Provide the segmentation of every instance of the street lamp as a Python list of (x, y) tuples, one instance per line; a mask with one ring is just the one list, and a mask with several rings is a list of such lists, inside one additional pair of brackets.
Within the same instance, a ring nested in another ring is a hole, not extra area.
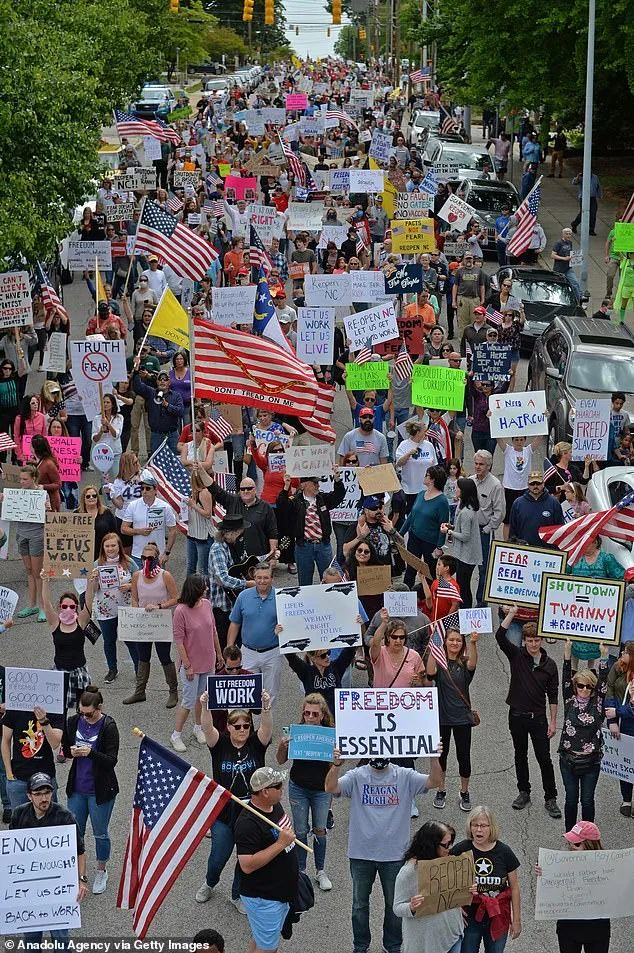
[(587, 293), (589, 249), (590, 197), (592, 166), (593, 105), (593, 81), (594, 63), (596, 0), (589, 0), (588, 15), (588, 27), (585, 108), (583, 163), (581, 221), (581, 253), (582, 257), (581, 280), (581, 290)]

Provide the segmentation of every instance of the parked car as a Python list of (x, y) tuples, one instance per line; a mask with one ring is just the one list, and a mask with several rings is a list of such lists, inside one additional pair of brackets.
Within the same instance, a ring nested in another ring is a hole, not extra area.
[(204, 85), (204, 93), (207, 94), (222, 93), (229, 90), (230, 86), (228, 77), (222, 76), (214, 76), (214, 77), (206, 81)]
[(519, 196), (513, 183), (482, 179), (464, 179), (458, 191), (458, 195), (469, 205), (474, 209), (474, 217), (486, 230), (487, 239), (486, 244), (479, 243), (483, 251), (495, 252), (495, 221), (500, 214), (503, 206), (508, 205), (513, 213), (520, 204)]
[(526, 320), (521, 336), (521, 354), (530, 357), (536, 341), (543, 333), (556, 315), (568, 315), (585, 318), (586, 314), (583, 308), (578, 304), (572, 286), (565, 275), (542, 269), (534, 269), (525, 267), (505, 266), (492, 277), (492, 287), (497, 290), (504, 278), (512, 277), (513, 283), (512, 294), (523, 302)]
[[(605, 468), (593, 474), (586, 490), (586, 497), (592, 508), (593, 513), (608, 509), (618, 503), (628, 494), (634, 491), (634, 467), (628, 466), (618, 466)], [(602, 536), (602, 548), (607, 552), (612, 553), (620, 564), (626, 569), (634, 566), (634, 554), (633, 550), (634, 536), (628, 540), (615, 540)]]
[(616, 325), (604, 320), (581, 319), (568, 315), (558, 314), (535, 344), (528, 370), (528, 390), (545, 390), (548, 419), (548, 455), (552, 453), (555, 444), (561, 441), (572, 441), (576, 400), (583, 398), (607, 398), (615, 391), (634, 394), (634, 335), (623, 325)]
[(140, 99), (132, 107), (132, 113), (138, 118), (159, 118), (164, 120), (176, 108), (176, 99), (169, 86), (148, 84), (142, 88)]
[(416, 112), (408, 128), (407, 141), (410, 146), (418, 146), (421, 140), (425, 139), (427, 134), (439, 130), (440, 124), (440, 111), (420, 111)]
[(490, 154), (482, 147), (466, 143), (445, 142), (435, 138), (428, 142), (425, 150), (424, 159), (425, 164), (431, 167), (433, 173), (435, 165), (443, 168), (448, 166), (454, 170), (442, 175), (445, 178), (458, 176), (461, 180), (470, 179), (486, 179), (493, 175), (493, 163)]

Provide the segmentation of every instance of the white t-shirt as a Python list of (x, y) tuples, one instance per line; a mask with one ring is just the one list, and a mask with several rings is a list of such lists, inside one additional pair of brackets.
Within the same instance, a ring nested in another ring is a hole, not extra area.
[(116, 414), (111, 418), (110, 423), (116, 435), (114, 438), (110, 433), (100, 433), (102, 425), (102, 416), (99, 412), (92, 421), (92, 436), (99, 434), (99, 438), (98, 443), (104, 444), (110, 447), (115, 455), (122, 453), (121, 435), (124, 421), (121, 414)]
[(113, 500), (120, 496), (123, 498), (123, 504), (121, 508), (115, 508), (115, 517), (123, 521), (125, 512), (129, 504), (133, 501), (142, 499), (141, 483), (133, 481), (127, 482), (117, 477), (109, 486), (108, 491), (109, 496)]
[(156, 543), (162, 555), (165, 548), (166, 530), (176, 525), (176, 518), (173, 508), (167, 503), (157, 497), (152, 504), (146, 504), (143, 499), (134, 500), (128, 504), (124, 513), (123, 520), (130, 523), (133, 528), (143, 528), (151, 526), (154, 530), (148, 535), (133, 535), (132, 558), (141, 559), (143, 548), (150, 542)]
[(531, 446), (527, 444), (521, 450), (515, 450), (511, 444), (505, 446), (504, 455), (504, 464), (503, 485), (505, 489), (522, 490), (528, 489), (528, 476), (532, 468), (532, 463), (533, 451)]
[(402, 487), (404, 492), (408, 494), (419, 493), (424, 487), (424, 476), (430, 466), (437, 464), (437, 456), (433, 444), (427, 440), (423, 440), (418, 443), (408, 438), (398, 445), (395, 455), (395, 461), (414, 448), (418, 452), (407, 460), (400, 469)]
[(162, 270), (158, 269), (154, 272), (150, 267), (142, 272), (142, 277), (147, 277), (149, 288), (157, 294), (158, 298), (161, 296), (168, 284), (167, 279)]

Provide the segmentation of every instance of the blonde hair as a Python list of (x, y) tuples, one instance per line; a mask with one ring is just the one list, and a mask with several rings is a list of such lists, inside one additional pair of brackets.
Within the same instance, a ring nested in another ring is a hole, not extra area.
[(306, 695), (303, 700), (302, 707), (302, 724), (303, 722), (303, 709), (306, 704), (319, 706), (321, 713), (320, 723), (322, 726), (333, 727), (335, 726), (334, 718), (326, 701), (322, 694), (314, 692)]
[(572, 683), (575, 688), (577, 687), (578, 681), (581, 678), (590, 683), (594, 692), (596, 688), (598, 680), (596, 674), (589, 669), (584, 669), (575, 673), (572, 678)]
[(122, 454), (119, 463), (118, 475), (120, 479), (126, 482), (130, 481), (133, 476), (139, 471), (139, 461), (136, 453), (132, 451), (127, 451)]
[(466, 825), (466, 838), (472, 839), (471, 825), (474, 820), (479, 817), (485, 817), (489, 823), (490, 831), (489, 840), (492, 842), (499, 840), (499, 829), (497, 821), (493, 812), (488, 806), (482, 805), (478, 805), (472, 809), (467, 818)]
[(572, 450), (572, 445), (571, 443), (564, 441), (556, 443), (553, 449), (553, 456), (557, 460), (554, 462), (559, 462), (563, 454)]

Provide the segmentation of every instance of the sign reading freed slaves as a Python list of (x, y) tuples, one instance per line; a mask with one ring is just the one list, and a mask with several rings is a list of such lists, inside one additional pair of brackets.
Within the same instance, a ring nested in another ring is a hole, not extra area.
[(0, 330), (32, 324), (32, 305), (31, 290), (28, 272), (24, 271), (0, 273)]
[(538, 624), (538, 631), (542, 636), (554, 638), (617, 645), (619, 641), (624, 600), (625, 585), (623, 581), (585, 578), (545, 572), (542, 577)]
[(84, 513), (62, 512), (47, 512), (45, 524), (45, 544), (43, 564), (43, 570), (50, 578), (87, 578), (93, 565), (94, 557), (94, 541), (95, 535), (94, 516)]
[(279, 647), (282, 654), (301, 652), (324, 648), (346, 647), (361, 645), (361, 630), (357, 618), (359, 612), (356, 582), (343, 582), (331, 584), (289, 587), (274, 590), (278, 622), (282, 627), (279, 637)]
[(492, 540), (485, 588), (485, 601), (496, 604), (514, 604), (527, 607), (539, 605), (543, 572), (564, 573), (567, 565), (567, 553)]
[(414, 365), (412, 376), (412, 404), (419, 406), (442, 410), (463, 410), (465, 396), (465, 374), (463, 370), (429, 365)]
[(262, 672), (248, 675), (228, 676), (207, 676), (208, 710), (225, 710), (233, 708), (238, 708), (247, 710), (262, 709)]
[(343, 759), (370, 758), (413, 758), (438, 754), (437, 748), (440, 737), (437, 688), (387, 689), (335, 689), (335, 713), (337, 746)]
[(611, 401), (607, 399), (579, 399), (575, 401), (575, 417), (574, 421), (572, 459), (576, 461), (583, 461), (588, 455), (594, 460), (607, 460), (610, 425)]

